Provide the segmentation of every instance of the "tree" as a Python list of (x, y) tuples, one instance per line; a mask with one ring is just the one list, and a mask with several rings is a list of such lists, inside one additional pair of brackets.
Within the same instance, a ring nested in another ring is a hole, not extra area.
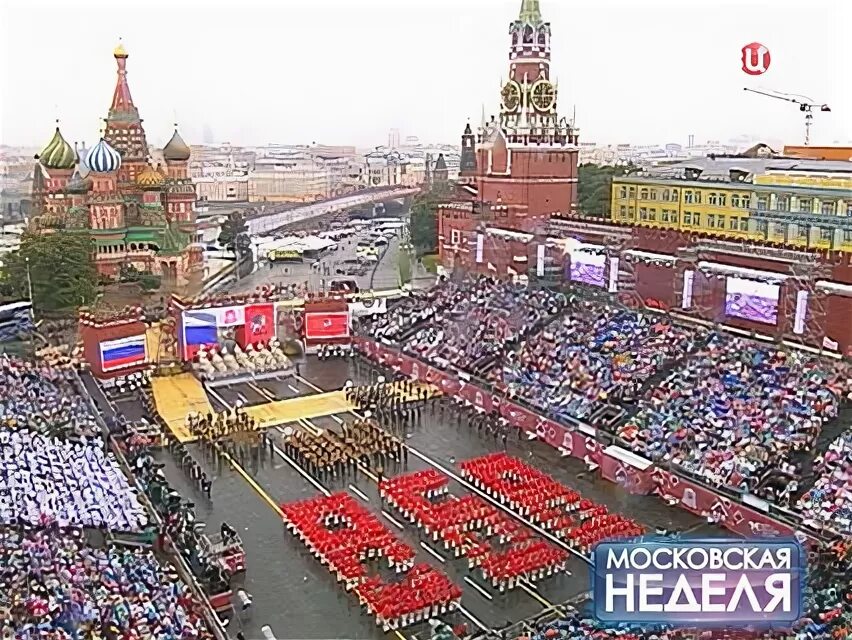
[(49, 234), (24, 234), (19, 250), (4, 257), (4, 263), (0, 278), (4, 292), (15, 298), (29, 298), (29, 281), (32, 286), (32, 300), (35, 311), (49, 311), (72, 310), (95, 301), (98, 288), (98, 274), (93, 260), (94, 244), (88, 235), (59, 230)]
[(233, 211), (222, 225), (218, 239), (219, 244), (224, 247), (231, 248), (235, 240), (239, 235), (248, 233), (248, 226), (243, 214), (238, 211)]
[(412, 202), (410, 227), (412, 243), (420, 255), (437, 252), (437, 238), (438, 232), (437, 209), (438, 204), (446, 198), (447, 188), (441, 185), (437, 185), (432, 188), (417, 195)]
[(637, 170), (634, 165), (618, 166), (604, 166), (592, 164), (584, 164), (579, 166), (579, 204), (580, 212), (587, 216), (606, 218), (610, 216), (611, 194), (612, 178), (630, 174)]

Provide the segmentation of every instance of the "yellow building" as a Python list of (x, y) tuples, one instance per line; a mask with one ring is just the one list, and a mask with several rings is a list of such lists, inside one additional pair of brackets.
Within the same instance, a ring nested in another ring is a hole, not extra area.
[(613, 221), (644, 226), (710, 233), (759, 242), (782, 242), (799, 247), (852, 251), (852, 162), (790, 159), (784, 158), (709, 157), (695, 159), (664, 167), (646, 174), (613, 178), (610, 216)]

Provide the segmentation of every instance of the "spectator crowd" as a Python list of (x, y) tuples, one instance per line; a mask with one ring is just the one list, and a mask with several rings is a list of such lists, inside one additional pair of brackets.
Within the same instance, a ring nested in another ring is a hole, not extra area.
[(176, 573), (162, 568), (151, 550), (111, 547), (95, 548), (86, 544), (82, 530), (77, 528), (19, 529), (7, 529), (0, 537), (0, 547), (4, 561), (0, 566), (3, 588), (4, 611), (0, 623), (3, 638), (19, 640), (74, 640), (85, 638), (156, 640), (205, 640), (212, 638), (203, 621), (200, 606)]
[(543, 321), (557, 314), (564, 305), (564, 297), (544, 289), (538, 290), (485, 277), (459, 283), (448, 282), (423, 294), (415, 294), (389, 313), (373, 321), (369, 330), (375, 337), (402, 344), (406, 352), (442, 368), (450, 366), (477, 374), (485, 373), (498, 363), (505, 351), (512, 348)]
[[(20, 640), (206, 640), (212, 637), (203, 618), (203, 608), (174, 570), (160, 563), (150, 547), (129, 548), (95, 542), (99, 536), (83, 529), (98, 529), (107, 534), (133, 534), (141, 540), (152, 531), (138, 492), (121, 468), (116, 456), (108, 450), (101, 430), (85, 399), (76, 392), (73, 372), (66, 367), (29, 363), (3, 355), (0, 362), (0, 503), (0, 638)], [(122, 420), (112, 425), (109, 433), (123, 441), (125, 453), (141, 454), (140, 436)], [(137, 465), (137, 471), (156, 472), (152, 466)]]
[(682, 357), (694, 344), (694, 333), (659, 318), (653, 318), (630, 311), (617, 311), (589, 303), (581, 303), (569, 314), (555, 320), (543, 330), (527, 339), (518, 351), (507, 353), (500, 373), (495, 371), (492, 377), (500, 386), (504, 385), (511, 396), (519, 396), (551, 417), (563, 418), (567, 416), (582, 419), (587, 418), (602, 402), (634, 397), (645, 383), (668, 361)]
[(7, 428), (19, 429), (23, 428), (53, 436), (90, 436), (100, 432), (86, 400), (77, 393), (73, 386), (73, 373), (70, 369), (25, 361), (2, 354), (0, 359), (0, 424)]
[(641, 413), (620, 427), (619, 434), (638, 452), (652, 459), (661, 458), (693, 473), (713, 485), (755, 493), (771, 472), (784, 474), (789, 481), (800, 476), (802, 455), (812, 448), (825, 423), (837, 416), (841, 399), (851, 390), (842, 365), (832, 365), (800, 352), (784, 352), (769, 346), (761, 346), (739, 339), (714, 334), (686, 365), (676, 370), (640, 402)]

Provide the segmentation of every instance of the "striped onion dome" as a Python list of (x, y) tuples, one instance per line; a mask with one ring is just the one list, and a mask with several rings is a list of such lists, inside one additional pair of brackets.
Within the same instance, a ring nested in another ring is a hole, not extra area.
[(37, 158), (42, 165), (48, 168), (65, 170), (73, 168), (76, 162), (76, 153), (69, 143), (65, 140), (57, 125), (53, 138), (39, 154)]
[(92, 171), (98, 173), (108, 173), (117, 171), (121, 164), (121, 155), (102, 138), (88, 153), (85, 160), (86, 166)]

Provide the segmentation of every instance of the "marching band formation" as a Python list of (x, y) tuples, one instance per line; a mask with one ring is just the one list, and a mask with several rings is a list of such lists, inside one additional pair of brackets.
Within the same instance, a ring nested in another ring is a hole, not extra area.
[(358, 465), (381, 474), (386, 465), (393, 463), (398, 464), (408, 459), (408, 452), (400, 439), (384, 431), (373, 419), (359, 419), (350, 424), (342, 423), (340, 436), (331, 430), (324, 430), (318, 433), (290, 430), (284, 441), (284, 452), (313, 475), (323, 478), (335, 478), (357, 473)]

